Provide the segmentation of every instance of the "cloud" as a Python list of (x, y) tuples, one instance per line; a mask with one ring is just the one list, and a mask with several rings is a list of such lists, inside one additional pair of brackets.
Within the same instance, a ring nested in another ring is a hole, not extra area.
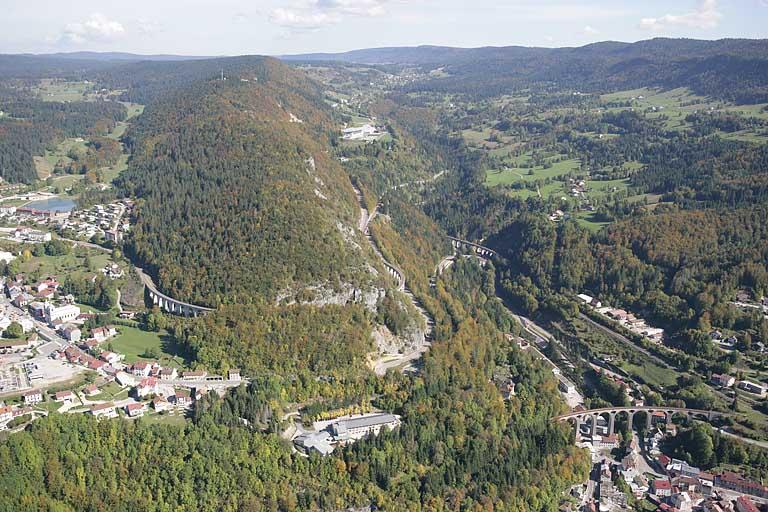
[(238, 12), (233, 15), (233, 21), (236, 23), (245, 23), (249, 21), (249, 19), (248, 15), (242, 12)]
[(286, 28), (298, 30), (312, 30), (340, 22), (340, 18), (326, 13), (291, 9), (277, 8), (272, 11), (270, 15), (270, 20), (275, 24)]
[(386, 13), (385, 5), (392, 0), (304, 0), (294, 4), (290, 7), (284, 7), (273, 9), (270, 13), (269, 18), (272, 23), (293, 31), (312, 30), (339, 23), (346, 17), (376, 17)]
[(138, 33), (145, 36), (151, 36), (159, 33), (163, 31), (164, 29), (163, 25), (159, 22), (155, 20), (150, 20), (142, 18), (138, 18), (133, 25), (135, 25), (135, 28)]
[(109, 19), (103, 15), (98, 13), (94, 13), (84, 20), (80, 22), (69, 23), (65, 27), (60, 37), (61, 41), (80, 44), (97, 41), (99, 42), (110, 41), (119, 38), (125, 34), (125, 27), (119, 22)]
[(586, 25), (583, 29), (583, 33), (588, 36), (595, 35), (599, 34), (600, 32), (596, 29), (589, 25)]
[(643, 18), (640, 22), (640, 28), (658, 32), (668, 29), (681, 27), (699, 29), (710, 29), (715, 28), (719, 25), (722, 15), (718, 9), (717, 0), (701, 0), (697, 8), (693, 11), (688, 13), (676, 15), (668, 14), (658, 18)]

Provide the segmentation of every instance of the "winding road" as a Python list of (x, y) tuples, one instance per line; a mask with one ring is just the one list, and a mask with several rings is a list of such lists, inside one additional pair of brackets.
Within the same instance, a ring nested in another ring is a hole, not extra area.
[(373, 363), (374, 371), (377, 375), (383, 375), (391, 368), (402, 367), (404, 371), (409, 368), (413, 362), (419, 359), (429, 348), (434, 326), (434, 321), (427, 311), (407, 286), (404, 273), (399, 267), (387, 260), (379, 248), (369, 229), (370, 223), (376, 215), (379, 205), (369, 215), (362, 193), (356, 185), (351, 183), (360, 206), (360, 218), (358, 228), (366, 238), (375, 253), (390, 272), (394, 274), (398, 283), (398, 290), (404, 294), (419, 313), (423, 320), (425, 327), (423, 335), (423, 342), (413, 350), (402, 354), (385, 354)]

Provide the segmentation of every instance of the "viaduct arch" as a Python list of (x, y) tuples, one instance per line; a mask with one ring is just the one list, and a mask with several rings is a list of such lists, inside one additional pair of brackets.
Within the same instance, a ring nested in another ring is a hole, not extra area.
[(729, 414), (716, 411), (658, 406), (646, 406), (642, 407), (614, 407), (577, 411), (554, 417), (553, 421), (561, 422), (566, 421), (575, 423), (577, 434), (582, 424), (589, 423), (593, 438), (597, 433), (597, 421), (599, 416), (608, 414), (608, 435), (614, 434), (615, 428), (615, 420), (618, 415), (626, 414), (629, 424), (633, 425), (634, 415), (639, 412), (646, 412), (646, 429), (651, 427), (654, 413), (664, 413), (666, 425), (670, 423), (674, 414), (681, 414), (690, 419), (698, 419), (708, 421), (718, 417), (726, 416)]

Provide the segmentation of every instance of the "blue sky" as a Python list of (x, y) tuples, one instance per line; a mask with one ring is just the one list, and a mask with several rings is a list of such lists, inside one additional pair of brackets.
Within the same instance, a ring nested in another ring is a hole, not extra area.
[(198, 55), (275, 54), (350, 50), (359, 48), (428, 44), (470, 47), (490, 45), (577, 46), (604, 40), (633, 41), (661, 36), (712, 39), (728, 37), (768, 38), (768, 0), (471, 0), (130, 0), (3, 0), (0, 20), (0, 53), (71, 51), (85, 50)]

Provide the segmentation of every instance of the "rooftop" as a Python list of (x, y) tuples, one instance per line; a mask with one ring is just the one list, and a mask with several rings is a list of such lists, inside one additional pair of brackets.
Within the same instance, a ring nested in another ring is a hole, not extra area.
[(377, 414), (356, 418), (340, 420), (338, 423), (340, 427), (344, 427), (347, 429), (363, 428), (386, 424), (398, 421), (397, 417), (391, 414), (386, 413), (384, 414)]

